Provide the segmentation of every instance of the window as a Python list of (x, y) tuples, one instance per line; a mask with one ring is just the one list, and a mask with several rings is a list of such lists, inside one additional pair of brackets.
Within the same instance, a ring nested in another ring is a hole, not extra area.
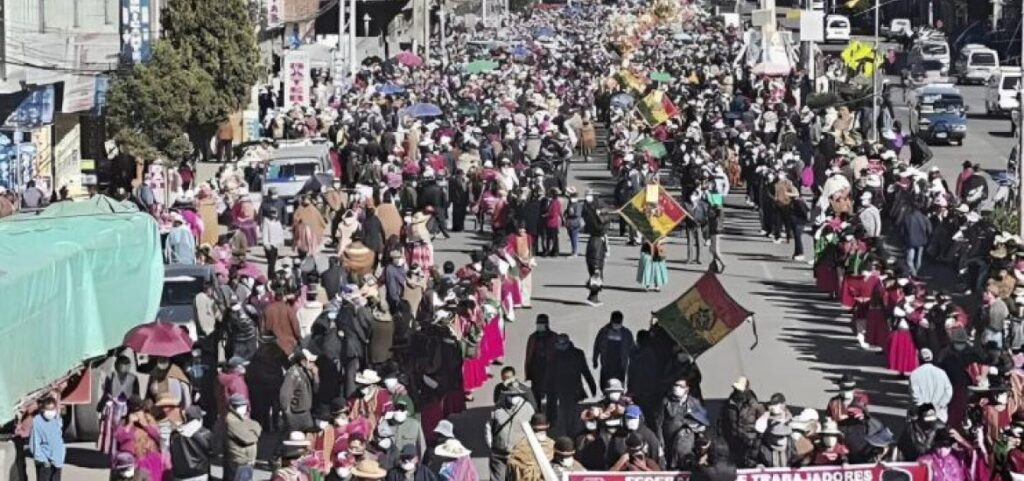
[(308, 177), (313, 175), (316, 171), (316, 163), (291, 163), (289, 164), (271, 164), (268, 169), (267, 175), (267, 179), (284, 180), (292, 179), (298, 177)]
[(1017, 76), (1004, 76), (1003, 79), (1001, 88), (1004, 90), (1017, 90), (1021, 81), (1021, 77)]
[(923, 44), (922, 49), (923, 53), (927, 55), (946, 55), (948, 52), (948, 47), (944, 44), (933, 43), (931, 44)]
[(996, 57), (992, 53), (984, 52), (980, 53), (976, 53), (972, 55), (971, 60), (972, 65), (983, 66), (996, 66)]

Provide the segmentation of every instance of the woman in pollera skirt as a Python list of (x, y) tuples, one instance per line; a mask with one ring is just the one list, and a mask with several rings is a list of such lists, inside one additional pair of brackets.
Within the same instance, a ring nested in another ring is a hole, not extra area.
[(645, 290), (651, 290), (660, 291), (661, 287), (666, 284), (668, 275), (667, 266), (664, 255), (665, 255), (664, 241), (660, 240), (655, 242), (644, 242), (641, 246), (641, 253), (638, 266), (637, 277), (637, 282), (641, 284)]
[(909, 323), (906, 318), (907, 312), (901, 307), (896, 307), (893, 312), (894, 317), (895, 329), (890, 337), (888, 351), (888, 368), (897, 372), (904, 377), (914, 370), (918, 367), (918, 351), (909, 328)]

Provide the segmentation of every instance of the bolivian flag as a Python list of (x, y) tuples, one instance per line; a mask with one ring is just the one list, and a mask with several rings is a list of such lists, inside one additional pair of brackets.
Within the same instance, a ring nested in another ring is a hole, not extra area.
[(675, 340), (677, 344), (695, 358), (712, 347), (754, 314), (741, 306), (726, 292), (714, 273), (707, 272), (688, 290), (673, 302), (653, 314), (659, 325)]
[(881, 62), (881, 58), (876, 53), (873, 47), (866, 43), (859, 41), (853, 41), (841, 52), (840, 57), (849, 68), (870, 77)]
[(640, 78), (627, 69), (621, 69), (615, 76), (616, 79), (622, 87), (634, 90), (638, 93), (643, 93), (646, 88), (645, 82)]
[(679, 114), (679, 110), (667, 95), (662, 90), (654, 90), (637, 104), (636, 108), (647, 124), (652, 127), (658, 125)]
[(650, 184), (636, 195), (618, 211), (624, 220), (640, 232), (648, 242), (654, 242), (667, 236), (687, 215), (686, 211), (676, 202), (660, 184)]

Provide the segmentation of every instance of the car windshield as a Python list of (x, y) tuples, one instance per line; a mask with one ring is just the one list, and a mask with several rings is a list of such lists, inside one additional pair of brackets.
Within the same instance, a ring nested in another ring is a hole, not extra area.
[(848, 22), (844, 19), (834, 19), (829, 21), (829, 26), (832, 28), (843, 28), (848, 26)]
[(945, 44), (930, 43), (928, 44), (923, 44), (922, 48), (922, 52), (927, 55), (943, 55), (947, 54), (948, 48)]
[(316, 171), (316, 164), (312, 162), (308, 163), (271, 164), (268, 169), (267, 178), (274, 180), (287, 180), (299, 177), (311, 177)]
[(201, 279), (189, 278), (191, 280), (166, 280), (163, 287), (161, 306), (190, 305), (194, 303), (195, 297), (203, 288), (204, 283)]
[(978, 66), (996, 66), (996, 57), (992, 53), (984, 52), (982, 53), (976, 53), (971, 56), (971, 64)]
[(1001, 89), (1005, 90), (1017, 90), (1021, 81), (1021, 77), (1007, 76), (1003, 78)]
[(942, 70), (944, 66), (942, 62), (934, 60), (927, 61), (921, 62), (920, 66), (921, 70), (930, 71), (935, 71)]

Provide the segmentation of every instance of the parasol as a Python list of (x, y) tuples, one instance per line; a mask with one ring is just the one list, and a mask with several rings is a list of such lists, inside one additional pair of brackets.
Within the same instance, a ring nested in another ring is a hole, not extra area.
[(126, 334), (123, 341), (123, 345), (132, 349), (135, 353), (153, 356), (171, 357), (191, 351), (192, 341), (187, 331), (181, 326), (171, 323), (158, 320), (153, 322), (137, 326)]
[(398, 85), (392, 84), (385, 84), (377, 87), (377, 92), (384, 95), (400, 94), (405, 92), (405, 88)]
[(499, 63), (489, 60), (478, 60), (473, 62), (465, 64), (463, 66), (465, 73), (474, 74), (491, 71), (499, 67)]
[(539, 38), (548, 38), (555, 37), (556, 34), (555, 29), (549, 26), (543, 26), (538, 28), (534, 32), (534, 37)]
[(669, 73), (662, 71), (653, 72), (648, 76), (651, 80), (659, 82), (670, 82), (674, 79)]
[(406, 115), (414, 117), (430, 117), (442, 115), (442, 110), (436, 105), (428, 103), (415, 103), (406, 108), (404, 111)]
[(396, 55), (393, 59), (399, 63), (405, 66), (410, 67), (415, 67), (419, 66), (423, 64), (423, 60), (417, 55), (411, 52), (407, 51), (403, 51)]
[(634, 97), (626, 93), (619, 93), (610, 98), (610, 105), (624, 110), (628, 110), (634, 105), (635, 101)]
[(636, 150), (645, 151), (654, 157), (659, 159), (667, 155), (667, 150), (664, 144), (649, 136), (640, 140), (635, 146)]

